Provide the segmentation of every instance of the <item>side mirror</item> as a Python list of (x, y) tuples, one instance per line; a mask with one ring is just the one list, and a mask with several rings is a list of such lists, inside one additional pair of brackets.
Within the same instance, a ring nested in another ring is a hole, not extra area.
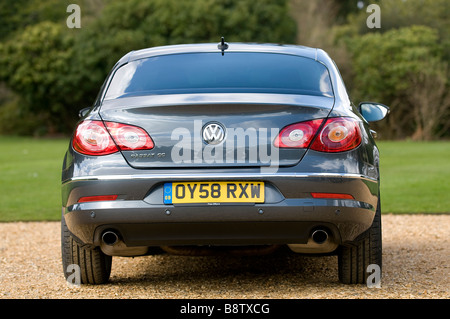
[(85, 117), (88, 113), (90, 111), (91, 107), (87, 107), (82, 109), (81, 109), (78, 114), (79, 118), (81, 118)]
[(379, 121), (383, 119), (388, 115), (390, 111), (389, 107), (380, 103), (372, 102), (361, 102), (358, 106), (358, 110), (363, 117), (369, 122), (374, 122)]

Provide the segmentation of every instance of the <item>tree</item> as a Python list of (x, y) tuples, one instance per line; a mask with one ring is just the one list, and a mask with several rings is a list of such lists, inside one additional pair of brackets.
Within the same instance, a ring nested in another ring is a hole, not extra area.
[(430, 66), (430, 68), (436, 72), (420, 72), (410, 77), (409, 80), (410, 85), (406, 91), (406, 98), (409, 103), (414, 106), (412, 114), (415, 125), (415, 130), (411, 138), (418, 140), (430, 140), (443, 135), (450, 129), (450, 94), (447, 83), (448, 65), (443, 62), (436, 67)]
[[(126, 1), (112, 0), (101, 4), (102, 8), (101, 13), (91, 6), (96, 0), (83, 0), (80, 5), (82, 13), (82, 29), (67, 29), (66, 22), (67, 14), (64, 5), (58, 4), (57, 16), (53, 16), (47, 21), (42, 21), (41, 8), (58, 0), (23, 0), (27, 11), (36, 4), (38, 17), (35, 22), (25, 23), (26, 27), (19, 31), (12, 31), (15, 27), (21, 25), (16, 18), (5, 22), (10, 31), (0, 44), (0, 80), (21, 98), (21, 102), (15, 105), (22, 111), (31, 113), (37, 118), (43, 118), (50, 132), (70, 132), (77, 119), (77, 110), (92, 104), (106, 76), (117, 60), (127, 52), (143, 48), (169, 44), (208, 42), (219, 42), (222, 35), (229, 42), (257, 42), (294, 43), (296, 32), (295, 23), (289, 15), (287, 4), (287, 0), (193, 0), (189, 1), (169, 0), (134, 0)], [(88, 24), (84, 20), (86, 11), (90, 12)]]
[[(444, 125), (448, 114), (447, 78), (448, 72), (447, 64), (442, 60), (442, 48), (439, 43), (439, 38), (436, 30), (425, 26), (414, 26), (398, 29), (393, 29), (384, 33), (369, 33), (362, 36), (357, 36), (348, 41), (348, 48), (352, 55), (354, 77), (352, 95), (355, 101), (374, 100), (391, 106), (391, 114), (386, 122), (390, 137), (401, 138), (412, 136), (418, 139), (430, 139), (436, 136), (438, 127)], [(438, 88), (432, 86), (438, 86), (440, 90), (434, 91)]]
[(32, 113), (38, 118), (43, 118), (52, 133), (64, 129), (57, 124), (66, 121), (70, 118), (70, 113), (67, 107), (71, 102), (71, 93), (73, 89), (70, 70), (70, 62), (73, 58), (73, 37), (67, 36), (62, 25), (50, 22), (44, 22), (27, 27), (22, 33), (6, 42), (0, 44), (0, 79), (21, 98), (20, 106), (24, 111)]
[(194, 0), (190, 1), (168, 0), (155, 0), (145, 1), (139, 0), (121, 1), (117, 0), (110, 2), (105, 6), (101, 16), (86, 28), (76, 39), (74, 69), (80, 79), (78, 86), (83, 94), (78, 97), (79, 105), (89, 103), (89, 99), (93, 100), (107, 74), (119, 58), (130, 51), (144, 48), (170, 44), (177, 44), (207, 42), (219, 43), (221, 35), (229, 42), (255, 42), (294, 43), (296, 34), (295, 23), (289, 14), (286, 0), (262, 0), (258, 1), (248, 0)]
[(348, 17), (346, 26), (352, 28), (352, 33), (362, 35), (375, 32), (384, 33), (391, 30), (416, 25), (420, 25), (429, 27), (437, 31), (438, 39), (439, 44), (443, 47), (444, 53), (443, 58), (447, 61), (450, 57), (450, 2), (447, 0), (391, 0), (387, 1), (375, 1), (380, 6), (381, 16), (381, 28), (377, 29), (372, 29), (368, 28), (366, 22), (368, 15), (365, 10), (368, 4), (374, 1), (364, 1), (364, 6), (361, 10), (351, 13)]
[(450, 21), (449, 17), (450, 3), (446, 0), (393, 0), (377, 2), (381, 10), (381, 28), (370, 29), (367, 25), (368, 14), (365, 10), (370, 1), (364, 1), (360, 10), (349, 14), (345, 24), (333, 26), (334, 46), (348, 53), (349, 57), (342, 65), (341, 72), (355, 102), (368, 99), (377, 100), (391, 106), (391, 114), (385, 122), (373, 124), (385, 138), (396, 138), (433, 139), (450, 136), (448, 131), (449, 123), (448, 90), (450, 84), (448, 62), (450, 58)]

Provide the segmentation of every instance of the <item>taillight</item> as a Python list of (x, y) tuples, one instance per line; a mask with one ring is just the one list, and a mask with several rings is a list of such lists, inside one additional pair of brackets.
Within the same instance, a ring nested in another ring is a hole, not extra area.
[(122, 151), (133, 150), (148, 150), (153, 149), (154, 145), (153, 141), (146, 131), (139, 127), (119, 123), (111, 122), (105, 122), (106, 126), (111, 134), (111, 135), (116, 143)]
[(296, 123), (283, 128), (275, 140), (274, 143), (275, 146), (281, 148), (307, 148), (324, 120), (322, 119), (304, 122)]
[(72, 144), (74, 149), (78, 152), (87, 155), (105, 155), (114, 153), (119, 151), (111, 137), (106, 128), (101, 121), (84, 121), (77, 127)]
[(317, 151), (326, 152), (341, 152), (353, 149), (360, 145), (362, 138), (359, 123), (355, 120), (351, 118), (332, 118), (328, 119), (318, 136), (312, 144), (310, 148)]
[(78, 152), (87, 155), (96, 155), (96, 156), (112, 154), (120, 150), (124, 151), (131, 150), (148, 150), (153, 148), (154, 144), (151, 138), (146, 131), (138, 127), (124, 124), (111, 122), (106, 122), (106, 128), (102, 121), (85, 121), (77, 127), (73, 141), (73, 148)]
[(281, 148), (306, 148), (310, 147), (310, 149), (323, 152), (341, 152), (350, 150), (356, 148), (360, 144), (362, 139), (359, 124), (357, 121), (351, 118), (339, 117), (341, 118), (329, 118), (322, 127), (323, 119), (309, 121), (292, 124), (282, 129), (274, 142), (274, 146)]

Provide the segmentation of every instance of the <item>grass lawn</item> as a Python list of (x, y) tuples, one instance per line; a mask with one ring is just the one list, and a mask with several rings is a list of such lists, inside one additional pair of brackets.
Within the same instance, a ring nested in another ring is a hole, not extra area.
[(381, 192), (382, 208), (382, 212), (401, 213), (450, 213), (450, 142), (446, 141), (426, 142), (411, 142), (383, 141), (377, 143), (380, 150)]
[(68, 145), (68, 139), (40, 139), (13, 137), (0, 137), (0, 221), (29, 220), (56, 220), (61, 218), (61, 195), (60, 191), (61, 169), (65, 151)]
[[(68, 145), (68, 139), (40, 139), (0, 136), (0, 221), (60, 220), (61, 210), (60, 180), (62, 163), (65, 151)], [(450, 142), (435, 142), (427, 143), (405, 142), (384, 142), (378, 142), (381, 154), (381, 172), (382, 210), (386, 213), (450, 213)]]

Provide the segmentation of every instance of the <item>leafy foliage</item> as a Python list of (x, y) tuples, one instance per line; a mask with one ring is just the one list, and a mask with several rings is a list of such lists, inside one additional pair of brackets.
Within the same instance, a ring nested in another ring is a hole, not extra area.
[(73, 57), (73, 38), (65, 35), (62, 26), (51, 22), (45, 21), (38, 24), (26, 27), (24, 31), (12, 40), (0, 46), (0, 77), (5, 80), (9, 87), (20, 95), (22, 101), (21, 105), (25, 110), (35, 114), (46, 113), (50, 117), (58, 117), (60, 121), (68, 116), (65, 106), (70, 103), (72, 90), (70, 72), (70, 61)]
[[(445, 64), (441, 61), (442, 53), (438, 41), (437, 31), (426, 26), (413, 26), (408, 28), (393, 29), (385, 33), (370, 33), (360, 37), (353, 38), (349, 46), (353, 55), (354, 71), (355, 75), (354, 98), (358, 100), (374, 100), (390, 104), (393, 111), (387, 123), (391, 123), (390, 130), (397, 137), (410, 136), (417, 132), (416, 137), (423, 139), (431, 139), (436, 127), (429, 127), (425, 137), (423, 131), (424, 127), (421, 122), (422, 117), (428, 121), (432, 120), (437, 127), (441, 116), (445, 115), (445, 110), (440, 108), (441, 103), (444, 103), (445, 95), (438, 97), (428, 105), (421, 99), (411, 97), (417, 89), (417, 85), (426, 86), (424, 80), (431, 81), (441, 80), (445, 85), (445, 77), (447, 72)], [(414, 117), (415, 113), (422, 109), (426, 109), (425, 113), (420, 111), (420, 118)], [(432, 112), (439, 107), (439, 112)], [(428, 92), (421, 92), (428, 95)]]
[[(45, 117), (50, 132), (70, 132), (76, 118), (76, 112), (83, 107), (91, 105), (105, 77), (116, 61), (127, 52), (143, 48), (169, 44), (207, 42), (219, 42), (221, 36), (225, 36), (228, 42), (260, 42), (291, 43), (295, 42), (295, 23), (288, 13), (286, 0), (217, 0), (201, 0), (183, 1), (175, 0), (123, 1), (113, 0), (106, 3), (101, 13), (87, 25), (83, 24), (82, 29), (68, 29), (63, 18), (67, 16), (66, 8), (59, 3), (58, 7), (63, 16), (54, 16), (50, 19), (26, 26), (21, 32), (10, 32), (6, 40), (0, 43), (0, 80), (21, 97), (21, 103), (16, 105), (21, 109)], [(25, 11), (37, 1), (21, 1)], [(42, 8), (54, 3), (54, 0), (45, 0), (37, 8)], [(4, 23), (10, 26), (22, 26), (12, 20)], [(83, 8), (88, 7), (89, 0), (85, 0)], [(23, 11), (19, 16), (26, 15)]]
[[(188, 0), (77, 0), (81, 8), (82, 29), (69, 29), (66, 25), (68, 0), (18, 0), (0, 3), (0, 132), (25, 134), (70, 132), (77, 119), (77, 111), (92, 104), (107, 74), (117, 60), (129, 51), (160, 45), (205, 42), (218, 42), (222, 35), (229, 42), (294, 43), (324, 48), (338, 64), (355, 105), (362, 100), (375, 100), (391, 106), (391, 114), (387, 120), (374, 126), (383, 138), (396, 138), (433, 139), (450, 136), (449, 93), (450, 25), (448, 0), (348, 0)], [(367, 4), (377, 3), (381, 9), (381, 29), (367, 28)]]
[(343, 45), (349, 56), (342, 73), (355, 103), (365, 100), (374, 100), (391, 106), (391, 113), (387, 120), (375, 125), (385, 138), (411, 138), (421, 140), (428, 140), (449, 136), (450, 120), (450, 105), (448, 60), (450, 56), (449, 27), (449, 2), (444, 0), (394, 0), (379, 2), (381, 13), (381, 29), (369, 29), (366, 24), (367, 14), (364, 8), (361, 12), (349, 14), (347, 23), (335, 28), (335, 46)]

